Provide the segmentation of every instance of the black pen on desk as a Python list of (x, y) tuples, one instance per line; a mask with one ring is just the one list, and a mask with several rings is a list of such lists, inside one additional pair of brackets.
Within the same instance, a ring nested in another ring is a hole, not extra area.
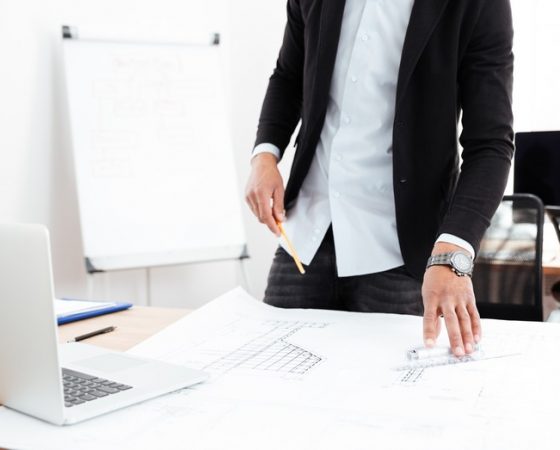
[(87, 333), (76, 337), (68, 341), (68, 343), (77, 342), (96, 336), (114, 331), (117, 328), (114, 326), (110, 326), (105, 328)]

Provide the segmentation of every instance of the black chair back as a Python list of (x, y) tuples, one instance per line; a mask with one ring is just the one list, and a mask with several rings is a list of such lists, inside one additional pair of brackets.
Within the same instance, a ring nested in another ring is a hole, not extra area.
[(543, 321), (542, 282), (542, 259), (544, 216), (544, 205), (538, 197), (528, 194), (515, 194), (504, 198), (493, 219), (491, 224), (484, 237), (475, 264), (473, 283), (478, 309), (482, 318), (489, 318), (510, 320)]

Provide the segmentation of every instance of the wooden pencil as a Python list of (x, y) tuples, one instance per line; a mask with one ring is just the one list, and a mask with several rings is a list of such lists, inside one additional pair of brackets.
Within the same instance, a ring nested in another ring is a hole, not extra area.
[(305, 274), (305, 271), (302, 264), (300, 259), (293, 245), (287, 236), (281, 222), (277, 221), (277, 224), (281, 234), (285, 240), (290, 251), (292, 257), (299, 271), (302, 275)]

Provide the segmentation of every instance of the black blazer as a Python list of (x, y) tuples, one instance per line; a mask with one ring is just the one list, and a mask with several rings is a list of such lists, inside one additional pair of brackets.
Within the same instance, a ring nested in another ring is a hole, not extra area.
[[(402, 255), (409, 271), (419, 278), (423, 276), (427, 259), (439, 233), (451, 233), (468, 241), (477, 249), (504, 192), (514, 150), (512, 123), (513, 36), (510, 0), (415, 0), (405, 40), (399, 73), (393, 137), (393, 163), (397, 226)], [(301, 126), (292, 168), (285, 195), (286, 210), (292, 207), (308, 171), (323, 127), (345, 4), (345, 0), (287, 0), (288, 19), (282, 47), (264, 99), (255, 145), (265, 142), (276, 144), (283, 153), (300, 119)], [(457, 144), (457, 125), (462, 112), (463, 130), (460, 139), (463, 163), (460, 171)]]

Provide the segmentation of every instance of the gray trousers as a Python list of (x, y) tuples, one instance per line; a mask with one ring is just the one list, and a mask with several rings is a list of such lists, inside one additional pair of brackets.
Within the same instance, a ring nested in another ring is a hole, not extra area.
[(374, 312), (419, 315), (423, 315), (423, 306), (421, 292), (421, 283), (413, 277), (404, 266), (384, 272), (360, 276), (338, 277), (336, 266), (336, 259), (332, 228), (330, 228), (311, 263), (306, 269), (306, 275), (301, 275), (297, 269), (291, 256), (281, 247), (277, 249), (268, 278), (268, 283), (265, 293), (264, 302), (273, 306), (288, 308), (309, 308), (364, 312)]

